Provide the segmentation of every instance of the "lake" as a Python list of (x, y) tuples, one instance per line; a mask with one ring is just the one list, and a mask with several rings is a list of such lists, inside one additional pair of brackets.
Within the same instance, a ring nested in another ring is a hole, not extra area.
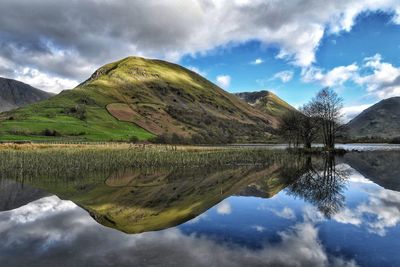
[(84, 173), (72, 176), (46, 177), (39, 175), (30, 179), (21, 179), (17, 174), (0, 180), (0, 266), (400, 266), (400, 151), (393, 150), (365, 149), (365, 152), (350, 152), (341, 157), (322, 157), (294, 156), (267, 165), (217, 166), (186, 168), (124, 168), (114, 172)]

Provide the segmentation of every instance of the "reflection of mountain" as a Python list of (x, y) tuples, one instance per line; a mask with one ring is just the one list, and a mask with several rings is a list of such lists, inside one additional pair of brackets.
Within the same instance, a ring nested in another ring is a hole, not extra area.
[(0, 211), (11, 210), (27, 204), (50, 194), (47, 193), (42, 191), (43, 190), (36, 189), (28, 185), (24, 185), (14, 181), (5, 179), (0, 179)]
[[(77, 179), (60, 183), (59, 179), (54, 182), (39, 179), (30, 181), (36, 186), (47, 190), (64, 199), (68, 199), (87, 210), (95, 220), (104, 225), (129, 233), (137, 233), (168, 228), (185, 222), (197, 216), (226, 198), (236, 193), (250, 184), (270, 184), (263, 190), (268, 190), (265, 195), (272, 195), (284, 187), (279, 179), (280, 169), (278, 165), (272, 165), (268, 167), (260, 166), (227, 167), (223, 169), (202, 169), (148, 170), (133, 170), (118, 172), (108, 177), (106, 181), (97, 179)], [(272, 183), (268, 182), (270, 177), (275, 177)]]
[(231, 195), (252, 196), (267, 198), (271, 197), (287, 187), (289, 193), (300, 197), (311, 203), (328, 216), (337, 212), (343, 202), (342, 191), (344, 187), (344, 176), (335, 167), (334, 159), (311, 158), (289, 156), (277, 163), (266, 166), (257, 165), (247, 166), (227, 166), (223, 168), (151, 169), (135, 169), (116, 172), (110, 175), (93, 173), (73, 178), (71, 176), (46, 178), (42, 177), (32, 178), (24, 182), (54, 194), (61, 198), (70, 200), (88, 211), (95, 220), (104, 225), (129, 233), (137, 233), (168, 228), (185, 222), (199, 215)]
[(292, 156), (289, 164), (283, 164), (284, 167), (281, 167), (279, 171), (270, 176), (265, 179), (258, 179), (244, 187), (236, 193), (236, 195), (243, 196), (251, 196), (265, 198), (270, 198), (277, 194), (284, 189), (294, 182), (305, 170), (304, 169), (306, 165), (306, 160), (299, 156)]
[(398, 191), (400, 191), (400, 151), (368, 151), (370, 152), (355, 153), (357, 152), (348, 153), (344, 156), (343, 160), (353, 168), (357, 170), (361, 174), (375, 183), (387, 189)]

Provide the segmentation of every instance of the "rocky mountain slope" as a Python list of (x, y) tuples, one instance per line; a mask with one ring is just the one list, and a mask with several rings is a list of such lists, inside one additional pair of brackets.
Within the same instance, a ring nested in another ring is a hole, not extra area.
[(393, 97), (381, 101), (365, 110), (349, 122), (346, 126), (347, 133), (349, 137), (353, 139), (357, 138), (370, 137), (376, 137), (386, 139), (391, 139), (400, 136), (400, 97)]
[(24, 83), (14, 80), (0, 77), (0, 112), (8, 111), (13, 109), (37, 102), (48, 98), (53, 95), (52, 94), (42, 91)]
[(235, 95), (242, 99), (255, 108), (271, 116), (279, 118), (279, 117), (283, 116), (286, 112), (296, 110), (296, 109), (286, 102), (273, 93), (268, 91), (259, 91), (255, 92), (246, 92), (238, 93)]

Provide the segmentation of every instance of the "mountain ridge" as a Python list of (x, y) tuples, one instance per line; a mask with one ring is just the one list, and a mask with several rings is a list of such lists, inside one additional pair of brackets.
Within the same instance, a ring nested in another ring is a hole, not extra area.
[(255, 108), (263, 112), (272, 116), (280, 118), (286, 113), (290, 111), (297, 111), (295, 108), (279, 97), (275, 94), (270, 91), (264, 90), (259, 91), (249, 92), (242, 92), (234, 94)]
[(62, 137), (72, 139), (101, 141), (116, 140), (127, 141), (132, 138), (143, 140), (167, 135), (176, 139), (168, 141), (180, 142), (184, 139), (199, 143), (222, 143), (238, 141), (261, 141), (270, 138), (279, 124), (279, 120), (252, 107), (232, 94), (225, 91), (198, 74), (176, 64), (160, 60), (137, 57), (129, 57), (107, 64), (99, 68), (86, 80), (72, 90), (65, 90), (58, 95), (47, 100), (4, 114), (0, 134), (3, 130), (3, 136), (13, 139), (47, 139), (51, 137)]
[(363, 111), (346, 124), (346, 130), (349, 137), (353, 139), (356, 138), (374, 138), (391, 139), (400, 136), (400, 97), (393, 97), (382, 100)]

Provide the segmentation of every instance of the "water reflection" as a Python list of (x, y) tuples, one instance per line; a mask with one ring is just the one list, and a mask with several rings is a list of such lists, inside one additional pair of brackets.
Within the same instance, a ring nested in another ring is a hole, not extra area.
[(317, 207), (319, 211), (323, 213), (328, 219), (342, 208), (343, 208), (345, 199), (343, 193), (346, 188), (347, 179), (349, 175), (349, 171), (336, 165), (335, 157), (332, 155), (326, 155), (326, 156), (312, 160), (311, 156), (307, 157), (303, 166), (298, 172), (297, 179), (289, 186), (288, 191), (289, 194), (303, 198)]
[[(348, 154), (342, 158), (320, 157), (296, 157), (268, 166), (241, 166), (222, 168), (184, 169), (139, 169), (123, 170), (107, 174), (90, 174), (74, 179), (33, 178), (25, 181), (23, 186), (9, 179), (0, 183), (0, 192), (15, 191), (22, 202), (15, 201), (0, 213), (0, 262), (5, 266), (77, 266), (83, 263), (88, 266), (266, 266), (400, 266), (400, 257), (397, 252), (400, 245), (400, 193), (396, 191), (399, 167), (396, 163), (400, 153), (363, 152)], [(10, 197), (1, 198), (2, 203)]]
[(340, 160), (348, 164), (357, 171), (368, 179), (381, 186), (393, 190), (400, 191), (400, 151), (369, 151), (371, 152), (353, 153), (348, 153)]
[(87, 210), (94, 219), (103, 225), (114, 228), (127, 233), (137, 233), (163, 229), (181, 224), (197, 216), (226, 198), (234, 194), (244, 187), (262, 179), (268, 181), (270, 176), (277, 181), (275, 185), (270, 185), (265, 194), (274, 194), (282, 188), (277, 176), (281, 167), (275, 164), (271, 166), (252, 166), (200, 169), (196, 168), (182, 169), (138, 169), (122, 170), (108, 175), (100, 174), (97, 179), (91, 175), (82, 177), (73, 181), (60, 179), (53, 179), (47, 180), (42, 177), (25, 182), (35, 187), (55, 194), (61, 198), (70, 200)]

